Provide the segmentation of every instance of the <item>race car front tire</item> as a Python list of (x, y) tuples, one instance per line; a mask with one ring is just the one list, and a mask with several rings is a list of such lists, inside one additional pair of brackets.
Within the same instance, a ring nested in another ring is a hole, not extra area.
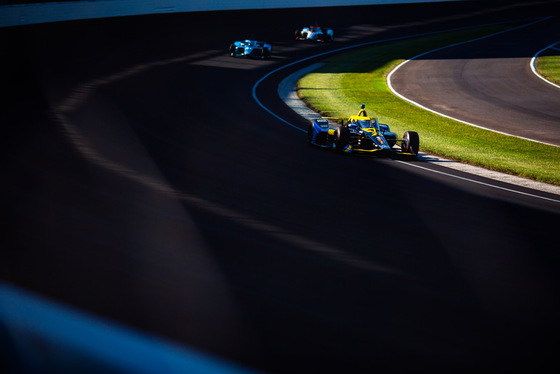
[(342, 126), (335, 129), (334, 141), (333, 145), (335, 146), (333, 147), (334, 151), (338, 153), (343, 152), (344, 148), (348, 145), (350, 141), (350, 137), (349, 130), (346, 126)]
[(401, 148), (402, 152), (409, 153), (413, 153), (414, 155), (418, 155), (419, 149), (419, 137), (417, 132), (412, 131), (408, 131), (404, 133), (402, 142), (401, 143)]

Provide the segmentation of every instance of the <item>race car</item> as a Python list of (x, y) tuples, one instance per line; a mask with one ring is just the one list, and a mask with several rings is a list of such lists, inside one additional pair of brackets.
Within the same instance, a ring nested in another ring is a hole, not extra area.
[(271, 57), (272, 52), (272, 48), (271, 44), (264, 42), (253, 40), (248, 40), (236, 41), (230, 45), (229, 49), (229, 53), (231, 57), (238, 57), (243, 56), (262, 59), (267, 59)]
[(300, 31), (299, 29), (295, 31), (295, 40), (309, 40), (319, 42), (332, 42), (334, 39), (334, 34), (333, 29), (316, 26), (311, 26), (307, 27), (303, 27)]
[(362, 104), (361, 108), (357, 115), (351, 116), (341, 125), (334, 123), (325, 118), (315, 119), (310, 122), (308, 129), (308, 140), (309, 144), (325, 148), (332, 148), (335, 152), (344, 153), (381, 154), (397, 154), (416, 158), (419, 151), (419, 137), (417, 132), (411, 131), (405, 132), (402, 139), (398, 139), (396, 134), (390, 131), (389, 125), (379, 123), (377, 118), (373, 118), (368, 116), (365, 110), (365, 105)]

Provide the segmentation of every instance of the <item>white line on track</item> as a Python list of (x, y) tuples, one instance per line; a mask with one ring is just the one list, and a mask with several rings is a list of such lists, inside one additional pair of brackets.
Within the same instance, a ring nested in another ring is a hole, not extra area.
[(479, 181), (469, 178), (463, 177), (440, 171), (431, 169), (415, 164), (405, 162), (398, 160), (394, 161), (413, 167), (428, 171), (434, 173), (461, 180), (466, 181), (477, 184), (513, 193), (527, 196), (553, 202), (560, 203), (560, 200), (545, 197), (508, 188), (503, 187)]

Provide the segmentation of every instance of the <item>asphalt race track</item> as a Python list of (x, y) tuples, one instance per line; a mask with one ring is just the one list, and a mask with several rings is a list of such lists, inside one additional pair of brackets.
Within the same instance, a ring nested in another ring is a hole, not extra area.
[(506, 33), (445, 49), (424, 55), (405, 64), (393, 75), (392, 84), (395, 90), (409, 99), (426, 107), (455, 118), (487, 128), (525, 138), (560, 146), (560, 114), (557, 110), (560, 106), (560, 94), (558, 88), (536, 78), (530, 67), (531, 59), (537, 52), (559, 41), (559, 23), (553, 18), (535, 23)]
[[(421, 162), (402, 163), (387, 159), (345, 157), (306, 146), (306, 135), (283, 121), (305, 129), (308, 124), (277, 97), (278, 82), (315, 58), (271, 74), (254, 89), (261, 104), (285, 120), (274, 117), (253, 99), (254, 85), (273, 70), (303, 58), (354, 44), (501, 20), (551, 15), (546, 6), (516, 7), (483, 13), (480, 3), (459, 4), (417, 5), (312, 10), (308, 9), (162, 15), (20, 27), (0, 30), (4, 57), (0, 63), (3, 85), (8, 93), (2, 113), (2, 210), (5, 222), (0, 254), (0, 280), (74, 308), (265, 373), (349, 372), (458, 372), (558, 371), (560, 260), (554, 235), (560, 216), (559, 197), (477, 178), (473, 183), (466, 174), (436, 174), (445, 168)], [(266, 61), (230, 58), (226, 53), (230, 42), (250, 36), (273, 43), (273, 59)], [(336, 30), (334, 44), (299, 43), (292, 40), (293, 29), (317, 21)]]

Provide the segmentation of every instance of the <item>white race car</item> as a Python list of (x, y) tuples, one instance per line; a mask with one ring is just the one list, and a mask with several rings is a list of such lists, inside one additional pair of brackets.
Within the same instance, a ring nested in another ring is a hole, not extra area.
[(330, 42), (334, 40), (334, 34), (333, 29), (316, 26), (310, 26), (308, 27), (304, 27), (300, 30), (295, 30), (295, 36), (296, 40), (310, 40), (318, 42)]

